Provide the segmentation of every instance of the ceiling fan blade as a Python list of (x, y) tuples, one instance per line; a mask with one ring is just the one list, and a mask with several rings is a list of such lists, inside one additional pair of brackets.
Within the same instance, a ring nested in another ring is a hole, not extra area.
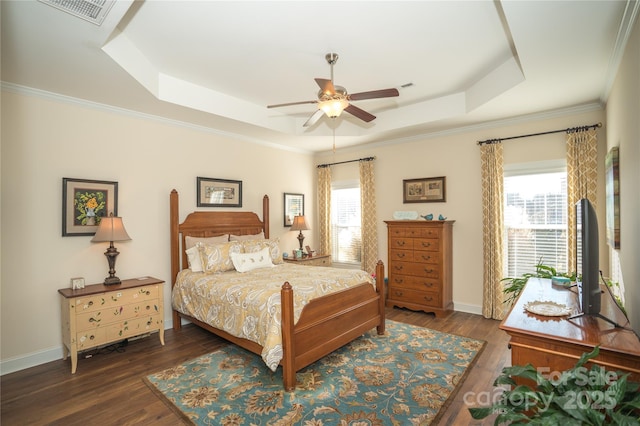
[(352, 104), (350, 104), (343, 110), (366, 122), (370, 122), (376, 118), (377, 117), (359, 108)]
[(348, 95), (350, 100), (362, 100), (379, 98), (394, 97), (399, 96), (398, 90), (394, 88), (384, 89), (357, 93)]
[(319, 109), (314, 112), (304, 124), (303, 127), (309, 127), (314, 125), (322, 116), (324, 114), (322, 110)]
[(314, 100), (310, 100), (312, 101), (303, 101), (287, 103), (271, 105), (268, 105), (267, 108), (272, 108), (288, 106), (294, 105), (309, 104), (314, 104), (318, 102)]
[(331, 80), (319, 78), (315, 78), (315, 80), (318, 85), (324, 94), (333, 96), (336, 92), (335, 93), (335, 88)]

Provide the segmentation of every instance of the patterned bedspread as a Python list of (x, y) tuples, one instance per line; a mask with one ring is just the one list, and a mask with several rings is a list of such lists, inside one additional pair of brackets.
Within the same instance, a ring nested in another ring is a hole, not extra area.
[(280, 292), (283, 282), (288, 281), (294, 289), (294, 322), (298, 321), (303, 308), (311, 299), (366, 282), (375, 285), (371, 276), (364, 271), (314, 266), (304, 266), (285, 263), (269, 268), (264, 268), (242, 273), (235, 271), (213, 274), (206, 274), (185, 269), (180, 272), (172, 292), (172, 303), (175, 310), (195, 318), (232, 335), (254, 341), (263, 347), (262, 358), (269, 368), (274, 372), (282, 359), (281, 308)]

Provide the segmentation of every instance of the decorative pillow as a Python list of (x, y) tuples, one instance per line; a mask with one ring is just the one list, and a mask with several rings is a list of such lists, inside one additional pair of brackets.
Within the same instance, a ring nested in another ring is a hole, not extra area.
[(230, 257), (236, 270), (239, 272), (247, 272), (256, 269), (274, 266), (272, 262), (268, 246), (257, 253), (230, 253)]
[(269, 250), (273, 264), (281, 264), (284, 262), (282, 258), (282, 252), (279, 246), (279, 239), (271, 240), (270, 238), (265, 240), (250, 240), (242, 241), (242, 245), (245, 253), (255, 253), (260, 251), (265, 247), (269, 248)]
[(242, 253), (242, 245), (238, 242), (230, 242), (219, 244), (204, 244), (200, 242), (195, 246), (199, 249), (203, 272), (209, 274), (219, 272), (232, 271), (234, 267), (230, 257), (230, 253)]
[(194, 272), (203, 272), (203, 270), (200, 255), (199, 248), (194, 246), (187, 250), (186, 251), (189, 268)]
[(214, 244), (225, 243), (229, 241), (229, 234), (219, 235), (221, 236), (209, 237), (199, 237), (185, 236), (185, 251), (195, 246), (199, 242), (206, 244)]
[(259, 234), (251, 235), (235, 235), (231, 234), (229, 240), (230, 241), (237, 241), (258, 240), (263, 240), (265, 239), (264, 234), (264, 232), (260, 232)]

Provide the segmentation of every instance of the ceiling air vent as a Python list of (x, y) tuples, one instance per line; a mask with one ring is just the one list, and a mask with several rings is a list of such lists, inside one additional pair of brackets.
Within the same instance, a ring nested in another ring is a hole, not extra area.
[(109, 11), (115, 2), (115, 0), (38, 0), (41, 2), (93, 23), (97, 25), (101, 25)]

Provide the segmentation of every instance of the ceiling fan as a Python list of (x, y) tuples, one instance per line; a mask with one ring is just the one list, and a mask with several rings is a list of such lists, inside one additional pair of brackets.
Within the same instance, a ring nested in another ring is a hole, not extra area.
[(394, 88), (385, 89), (349, 94), (346, 89), (333, 83), (333, 67), (338, 59), (338, 54), (334, 53), (329, 53), (324, 56), (331, 68), (331, 79), (315, 78), (316, 82), (320, 88), (318, 95), (318, 100), (313, 100), (271, 105), (266, 108), (272, 108), (303, 104), (317, 104), (318, 110), (312, 114), (308, 120), (304, 123), (304, 127), (312, 126), (324, 113), (327, 117), (334, 118), (340, 116), (343, 110), (366, 122), (370, 122), (377, 117), (352, 104), (350, 101), (355, 101), (399, 96), (398, 90)]

